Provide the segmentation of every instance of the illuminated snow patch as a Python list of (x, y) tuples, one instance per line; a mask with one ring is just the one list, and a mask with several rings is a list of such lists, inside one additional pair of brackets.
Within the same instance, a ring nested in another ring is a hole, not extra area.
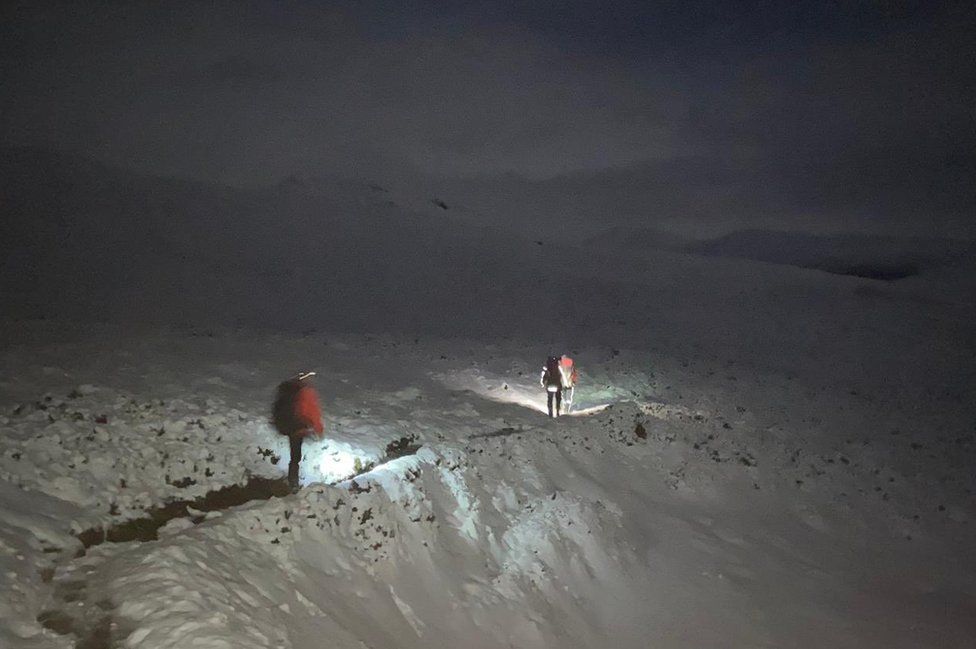
[[(395, 500), (406, 494), (409, 489), (409, 483), (402, 478), (410, 471), (420, 469), (420, 461), (416, 455), (406, 455), (379, 464), (371, 469), (356, 476), (357, 480), (367, 479), (371, 483), (377, 484), (389, 495), (391, 499)], [(339, 482), (339, 486), (348, 487), (353, 478)]]
[(575, 409), (568, 413), (562, 413), (567, 416), (589, 416), (603, 411), (613, 404), (605, 403), (600, 405), (579, 409)]
[(318, 482), (331, 484), (345, 479), (362, 470), (362, 467), (376, 461), (377, 455), (343, 442), (331, 441), (320, 446), (309, 445), (302, 468), (307, 464), (308, 469), (304, 473), (303, 485)]
[(386, 459), (390, 455), (384, 456), (343, 442), (331, 441), (319, 446), (309, 447), (302, 464), (303, 475), (302, 484), (323, 483), (333, 485), (345, 482), (355, 477), (367, 476), (378, 482), (388, 482), (391, 477), (402, 475), (411, 469), (415, 469), (418, 463), (414, 451), (401, 456)]
[(497, 386), (480, 385), (477, 389), (471, 389), (478, 395), (493, 401), (518, 405), (542, 413), (547, 413), (546, 394), (541, 388), (504, 383)]
[(548, 414), (546, 399), (535, 395), (525, 394), (515, 389), (511, 389), (505, 394), (483, 395), (497, 401), (511, 403), (542, 413)]
[[(544, 414), (548, 414), (547, 397), (546, 392), (535, 382), (524, 382), (520, 383), (507, 381), (497, 377), (485, 376), (474, 370), (462, 370), (457, 372), (436, 376), (444, 385), (454, 389), (467, 390), (481, 397), (492, 401), (517, 405)], [(597, 405), (580, 408), (574, 403), (570, 412), (563, 411), (562, 415), (583, 416), (597, 414), (613, 404), (627, 399), (629, 395), (621, 388), (612, 388), (599, 390), (588, 388), (585, 393), (588, 403), (597, 400), (604, 402)], [(564, 393), (564, 408), (567, 401)]]
[(542, 413), (547, 413), (545, 392), (536, 384), (528, 385), (504, 381), (497, 378), (489, 378), (471, 370), (465, 370), (438, 376), (439, 380), (445, 385), (454, 389), (468, 390), (486, 399), (498, 402), (515, 404)]

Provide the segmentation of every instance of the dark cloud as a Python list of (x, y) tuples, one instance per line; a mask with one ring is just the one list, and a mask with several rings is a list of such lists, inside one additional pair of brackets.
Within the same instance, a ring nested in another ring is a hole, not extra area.
[(205, 3), (107, 3), (85, 8), (75, 3), (6, 4), (0, 29), (1, 137), (11, 142), (71, 148), (138, 169), (242, 184), (272, 182), (293, 173), (379, 173), (404, 166), (432, 174), (486, 174), (512, 172), (535, 178), (619, 168), (695, 170), (673, 191), (726, 214), (758, 211), (765, 215), (921, 212), (928, 201), (958, 223), (976, 204), (965, 176), (974, 167), (973, 10), (968, 4), (891, 2), (829, 3), (620, 2), (602, 3), (355, 3), (323, 9), (312, 3)]

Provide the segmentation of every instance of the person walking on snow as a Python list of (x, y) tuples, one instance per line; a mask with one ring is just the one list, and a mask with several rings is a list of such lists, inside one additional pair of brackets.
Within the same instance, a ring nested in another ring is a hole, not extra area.
[(560, 360), (560, 370), (562, 374), (564, 388), (569, 390), (566, 402), (565, 412), (568, 413), (571, 411), (573, 405), (575, 390), (575, 386), (578, 380), (578, 374), (575, 368), (573, 359), (563, 354)]
[(302, 455), (302, 445), (305, 438), (314, 435), (321, 440), (324, 436), (324, 428), (321, 417), (321, 410), (316, 391), (309, 380), (316, 372), (304, 372), (279, 384), (272, 410), (273, 424), (279, 433), (288, 437), (290, 442), (290, 457), (288, 473), (289, 486), (294, 493), (299, 490), (299, 467)]
[[(566, 385), (566, 379), (560, 365), (560, 358), (555, 356), (549, 356), (543, 368), (540, 378), (540, 385), (547, 390), (547, 402), (548, 412), (550, 417), (559, 417), (562, 398), (562, 391)], [(555, 399), (555, 411), (552, 405)]]

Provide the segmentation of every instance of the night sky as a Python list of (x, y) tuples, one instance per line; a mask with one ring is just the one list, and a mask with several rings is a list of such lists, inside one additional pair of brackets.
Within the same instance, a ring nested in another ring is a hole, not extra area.
[(929, 235), (974, 236), (976, 157), (974, 15), (972, 2), (681, 2), (381, 3), (246, 2), (188, 3), (4, 3), (0, 16), (0, 136), (3, 143), (68, 150), (139, 171), (246, 186), (275, 183), (290, 175), (348, 174), (379, 178), (410, 173), (437, 176), (520, 176), (551, 191), (551, 181), (607, 193), (622, 182), (629, 201), (684, 213), (697, 203), (702, 213), (735, 224), (761, 212), (786, 229), (828, 223), (836, 229), (885, 229)]

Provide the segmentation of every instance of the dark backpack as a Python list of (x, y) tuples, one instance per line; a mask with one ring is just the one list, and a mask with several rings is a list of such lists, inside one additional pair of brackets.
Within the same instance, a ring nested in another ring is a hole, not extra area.
[(559, 357), (548, 357), (545, 367), (545, 381), (546, 385), (562, 385), (561, 376), (559, 366)]
[(272, 420), (275, 427), (280, 434), (289, 435), (296, 433), (305, 427), (298, 417), (295, 411), (295, 401), (301, 387), (299, 379), (291, 379), (279, 384), (272, 410)]

